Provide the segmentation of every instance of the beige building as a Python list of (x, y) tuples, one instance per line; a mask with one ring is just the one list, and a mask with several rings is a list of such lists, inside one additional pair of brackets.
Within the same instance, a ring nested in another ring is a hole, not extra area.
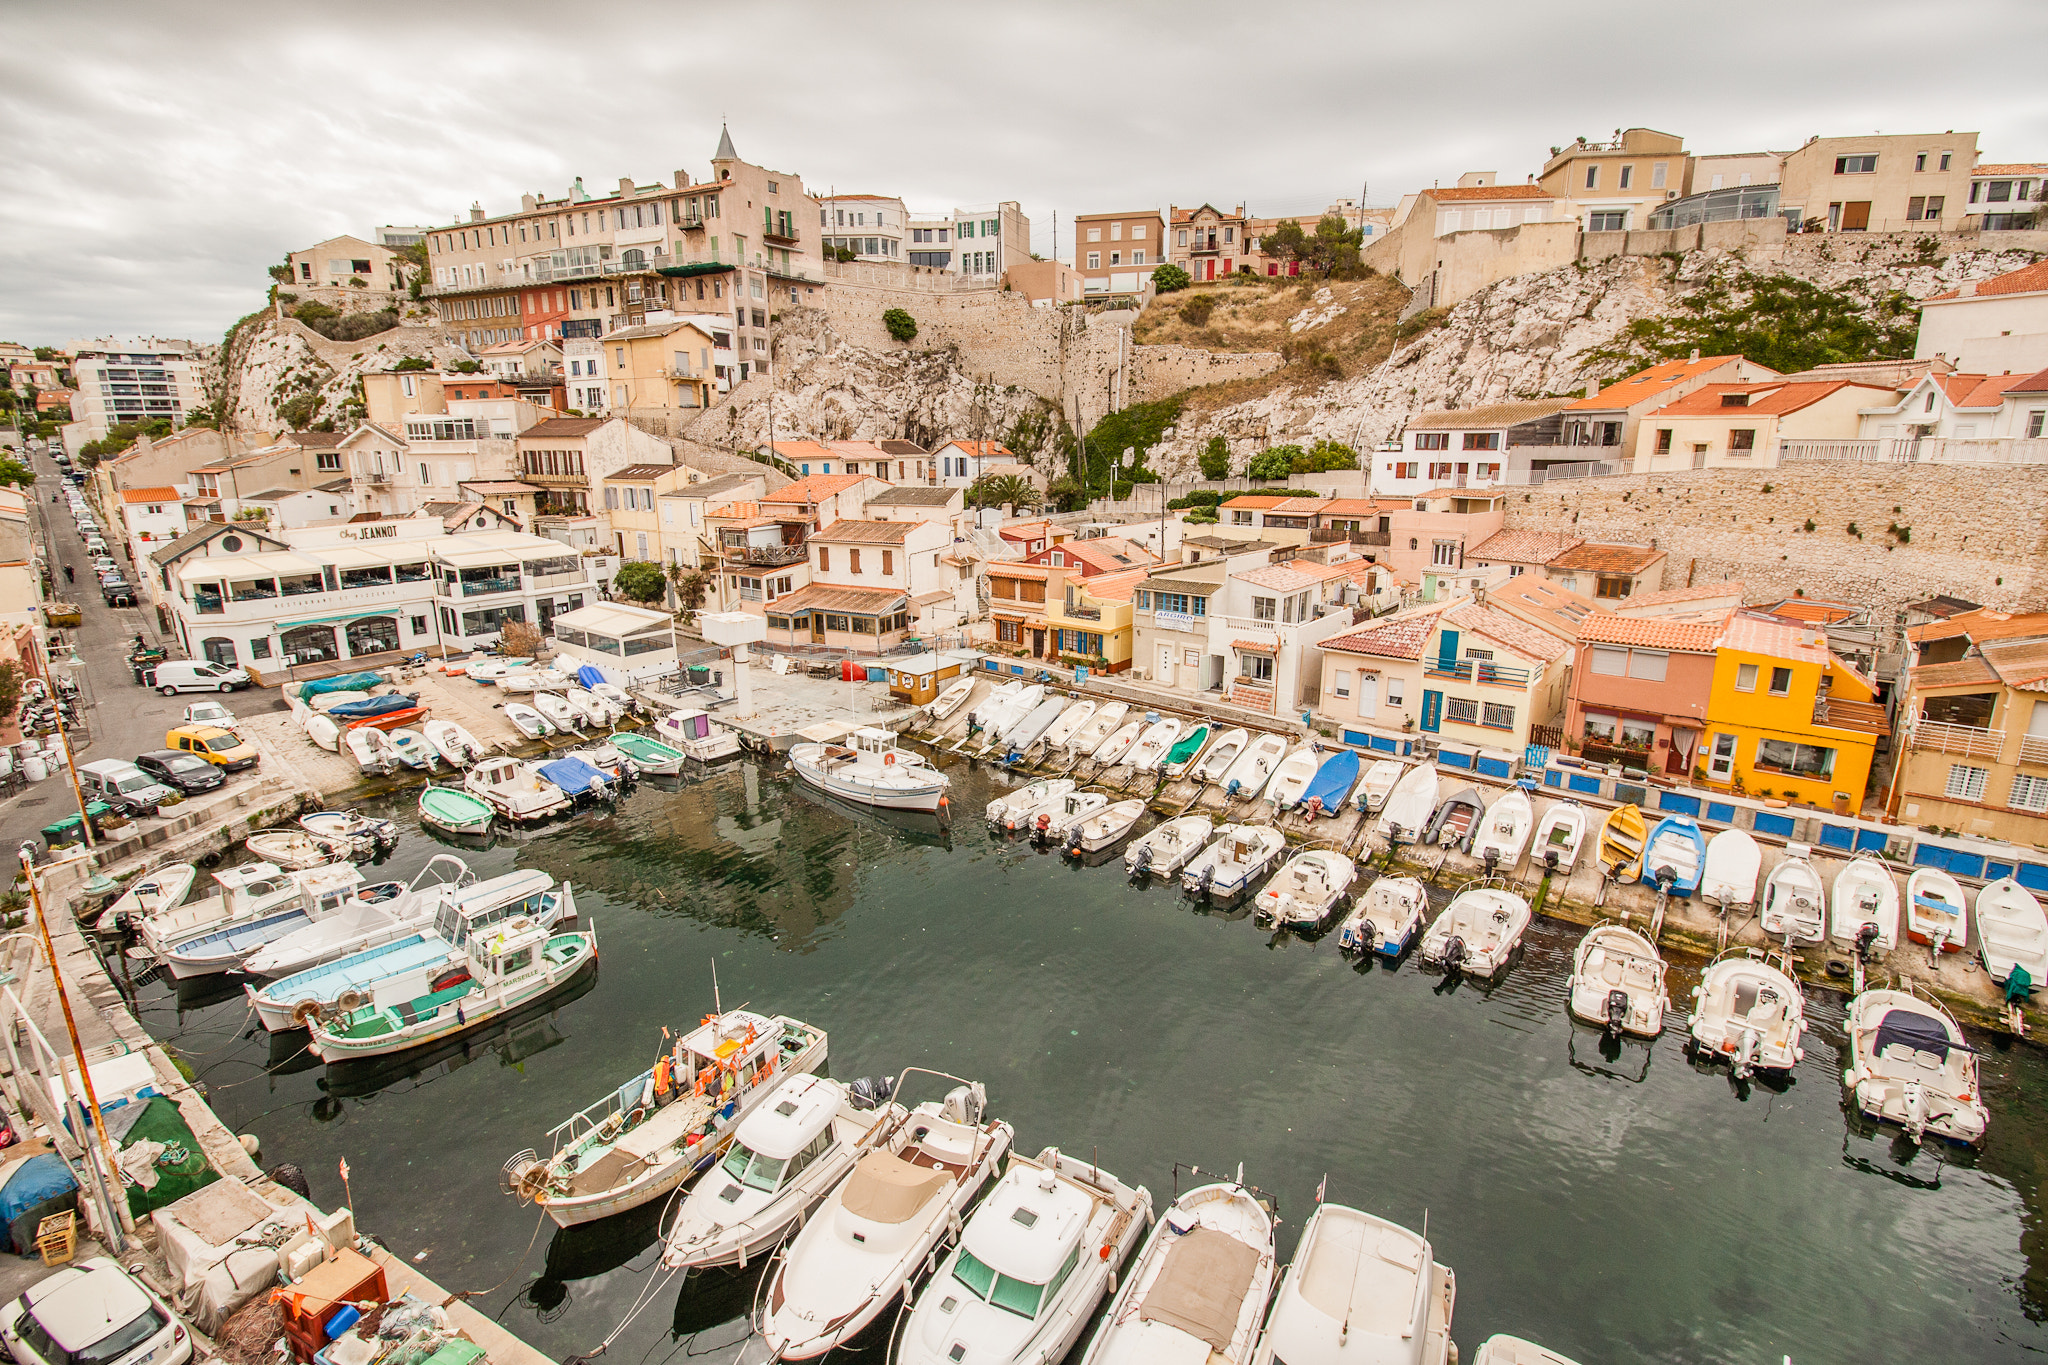
[(607, 411), (622, 415), (684, 409), (695, 412), (711, 405), (718, 387), (719, 340), (727, 335), (709, 319), (655, 322), (611, 332), (602, 342), (610, 392)]
[(1775, 468), (1784, 442), (1853, 439), (1859, 429), (1861, 409), (1893, 402), (1893, 389), (1838, 380), (1811, 382), (1774, 380), (1748, 384), (1711, 383), (1641, 418), (1632, 464), (1635, 473), (1712, 468)]
[(1888, 806), (1902, 822), (2032, 845), (2048, 844), (2048, 700), (2042, 697), (2043, 678), (2048, 676), (2048, 614), (2017, 615), (1979, 610), (1913, 628), (1908, 632), (1917, 665), (1908, 672), (1902, 716), (1901, 757)]
[(1691, 192), (1693, 159), (1685, 152), (1682, 137), (1644, 128), (1618, 130), (1614, 141), (1592, 144), (1583, 139), (1553, 150), (1537, 179), (1541, 187), (1562, 200), (1587, 233), (1641, 229), (1649, 212), (1668, 200), (1680, 198)]
[(1230, 276), (1245, 264), (1250, 248), (1247, 229), (1250, 221), (1242, 204), (1229, 212), (1206, 203), (1188, 210), (1169, 205), (1167, 259), (1186, 270), (1198, 282)]
[(1165, 221), (1156, 210), (1082, 215), (1075, 218), (1073, 267), (1081, 279), (1083, 292), (1088, 298), (1139, 294), (1149, 288), (1152, 271), (1165, 261)]
[(292, 284), (309, 287), (360, 287), (392, 292), (402, 291), (406, 286), (402, 259), (388, 247), (344, 235), (289, 254), (288, 261)]
[(1934, 134), (1816, 138), (1784, 156), (1780, 176), (1780, 211), (1792, 220), (1824, 231), (1899, 231), (1952, 228), (1961, 222), (1978, 157), (1976, 132)]
[(1591, 392), (1563, 410), (1562, 444), (1587, 449), (1584, 459), (1626, 458), (1626, 452), (1633, 450), (1641, 418), (1709, 383), (1749, 383), (1778, 377), (1775, 372), (1736, 354), (1664, 361)]
[(627, 424), (621, 417), (604, 418), (549, 418), (523, 430), (514, 441), (517, 479), (538, 488), (537, 514), (590, 514), (606, 477), (632, 465), (674, 465), (674, 454), (667, 442)]
[(855, 259), (894, 262), (906, 260), (909, 214), (902, 200), (893, 196), (859, 194), (835, 195), (818, 198), (820, 230), (826, 248), (853, 252)]

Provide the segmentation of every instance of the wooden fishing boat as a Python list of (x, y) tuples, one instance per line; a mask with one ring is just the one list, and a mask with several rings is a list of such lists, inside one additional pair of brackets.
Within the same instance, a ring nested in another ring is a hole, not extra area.
[(1630, 883), (1639, 877), (1647, 840), (1647, 829), (1641, 810), (1632, 803), (1611, 810), (1601, 825), (1595, 852), (1596, 862), (1605, 878)]

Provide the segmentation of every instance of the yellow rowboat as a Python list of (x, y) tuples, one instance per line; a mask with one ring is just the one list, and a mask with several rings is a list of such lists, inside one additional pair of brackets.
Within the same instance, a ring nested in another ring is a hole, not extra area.
[(1639, 878), (1646, 842), (1646, 828), (1643, 815), (1637, 806), (1629, 804), (1617, 808), (1608, 815), (1601, 828), (1598, 847), (1597, 860), (1604, 876), (1626, 882)]

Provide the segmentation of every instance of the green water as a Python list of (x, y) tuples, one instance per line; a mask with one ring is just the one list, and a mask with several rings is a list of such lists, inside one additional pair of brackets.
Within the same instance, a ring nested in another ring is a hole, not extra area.
[[(1842, 1000), (1811, 999), (1807, 1058), (1786, 1087), (1744, 1089), (1685, 1060), (1678, 1030), (1610, 1058), (1562, 1007), (1576, 927), (1539, 920), (1522, 959), (1492, 991), (1345, 960), (1333, 947), (1194, 908), (1170, 888), (1132, 889), (1115, 863), (1090, 869), (986, 834), (977, 819), (990, 777), (955, 768), (956, 829), (827, 804), (777, 778), (734, 764), (703, 783), (635, 793), (613, 817), (585, 816), (466, 856), (481, 876), (528, 865), (569, 880), (599, 935), (600, 970), (587, 992), (463, 1055), (338, 1096), (293, 1052), (301, 1036), (249, 1037), (240, 995), (210, 1003), (145, 986), (145, 1022), (190, 1055), (228, 1123), (262, 1138), (265, 1162), (296, 1161), (324, 1206), (345, 1203), (336, 1164), (349, 1161), (358, 1222), (452, 1290), (489, 1290), (476, 1303), (552, 1357), (592, 1349), (639, 1299), (649, 1304), (606, 1357), (629, 1365), (731, 1356), (759, 1271), (661, 1281), (650, 1215), (560, 1235), (497, 1188), (503, 1160), (650, 1063), (665, 1027), (693, 1025), (710, 1007), (713, 963), (726, 1004), (800, 1016), (830, 1030), (831, 1073), (846, 1078), (923, 1065), (986, 1081), (993, 1111), (1016, 1124), (1019, 1148), (1085, 1151), (1166, 1203), (1175, 1161), (1233, 1169), (1279, 1196), (1285, 1254), (1327, 1175), (1329, 1197), (1428, 1231), (1459, 1287), (1453, 1335), (1468, 1358), (1487, 1335), (1510, 1331), (1583, 1361), (2019, 1361), (2048, 1349), (2048, 1253), (2040, 1196), (2048, 1155), (2048, 1065), (2038, 1051), (1986, 1045), (1992, 1136), (1980, 1154), (1911, 1149), (1853, 1125), (1841, 1106)], [(443, 847), (413, 832), (378, 876), (408, 874)], [(886, 1335), (871, 1333), (853, 1357), (879, 1361)], [(1673, 1000), (1687, 1001), (1695, 972), (1673, 970)]]

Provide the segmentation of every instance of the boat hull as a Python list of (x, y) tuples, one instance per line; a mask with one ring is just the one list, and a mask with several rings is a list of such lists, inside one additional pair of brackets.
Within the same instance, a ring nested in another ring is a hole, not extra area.
[(568, 987), (586, 973), (595, 971), (597, 958), (593, 937), (574, 961), (549, 970), (490, 1001), (488, 1008), (475, 1013), (459, 1009), (450, 1020), (437, 1013), (434, 1020), (368, 1039), (349, 1039), (324, 1030), (314, 1031), (310, 1045), (314, 1053), (332, 1067), (389, 1057), (458, 1038), (489, 1026), (503, 1016), (541, 1002)]
[(942, 776), (937, 782), (890, 784), (871, 783), (851, 776), (820, 770), (814, 765), (797, 759), (793, 764), (800, 778), (809, 785), (845, 800), (880, 808), (931, 812), (936, 811), (944, 798), (948, 785)]

